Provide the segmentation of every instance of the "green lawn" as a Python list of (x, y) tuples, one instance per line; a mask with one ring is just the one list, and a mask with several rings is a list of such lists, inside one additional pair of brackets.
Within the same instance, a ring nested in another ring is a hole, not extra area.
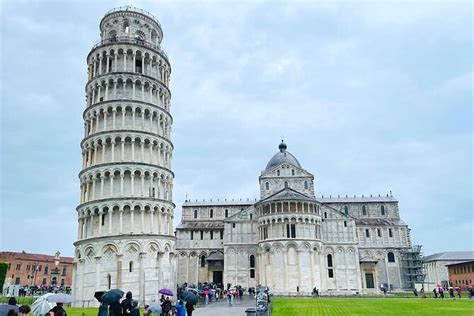
[(443, 299), (410, 299), (388, 298), (321, 298), (317, 299), (311, 298), (275, 298), (273, 301), (273, 312), (272, 316), (281, 316), (296, 315), (300, 316), (325, 315), (422, 315), (474, 315), (474, 300), (463, 299), (459, 300)]

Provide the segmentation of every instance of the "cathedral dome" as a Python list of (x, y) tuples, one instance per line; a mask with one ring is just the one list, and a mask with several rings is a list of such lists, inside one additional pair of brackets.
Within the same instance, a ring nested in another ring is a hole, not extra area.
[(287, 163), (296, 167), (301, 168), (301, 166), (297, 159), (289, 152), (287, 150), (286, 152), (287, 146), (283, 141), (279, 144), (279, 152), (272, 157), (268, 163), (264, 171), (268, 171), (279, 165), (284, 164), (282, 163)]

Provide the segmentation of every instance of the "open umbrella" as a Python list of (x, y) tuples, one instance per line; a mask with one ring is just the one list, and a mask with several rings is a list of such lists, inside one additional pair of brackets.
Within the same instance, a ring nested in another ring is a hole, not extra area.
[(118, 289), (113, 289), (104, 293), (102, 297), (101, 296), (102, 303), (110, 304), (111, 303), (119, 301), (123, 296), (124, 292), (122, 290)]
[(73, 297), (70, 295), (61, 293), (57, 293), (46, 297), (46, 300), (50, 301), (48, 302), (65, 303), (69, 303), (73, 302)]
[(165, 288), (161, 289), (160, 288), (159, 293), (162, 294), (170, 296), (173, 296), (173, 291), (169, 289)]
[(182, 294), (183, 300), (187, 302), (189, 304), (193, 305), (197, 304), (198, 300), (198, 298), (196, 294), (195, 294), (191, 291), (187, 291)]
[(50, 310), (55, 306), (51, 303), (47, 301), (47, 297), (52, 295), (52, 293), (47, 293), (47, 294), (40, 296), (31, 306), (31, 312), (32, 314), (40, 316), (48, 314)]
[(95, 298), (100, 302), (102, 302), (102, 296), (104, 295), (105, 291), (97, 291), (96, 293), (95, 291), (94, 298)]
[(0, 304), (0, 315), (7, 315), (8, 311), (12, 309), (17, 313), (19, 312), (19, 307), (16, 305)]

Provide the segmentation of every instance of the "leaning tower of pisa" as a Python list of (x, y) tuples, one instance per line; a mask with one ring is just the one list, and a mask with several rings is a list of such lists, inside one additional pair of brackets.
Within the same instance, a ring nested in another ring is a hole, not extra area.
[(96, 303), (94, 296), (95, 291), (119, 288), (125, 291), (132, 291), (135, 299), (146, 300), (157, 297), (160, 287), (172, 287), (176, 284), (173, 225), (174, 205), (172, 201), (173, 175), (171, 164), (173, 147), (170, 137), (172, 122), (169, 83), (171, 68), (167, 55), (161, 48), (163, 33), (159, 22), (151, 13), (132, 7), (124, 7), (108, 11), (100, 22), (100, 39), (92, 48), (87, 57), (88, 80), (85, 87), (86, 105), (83, 113), (84, 125), (84, 137), (81, 143), (83, 163), (80, 173), (80, 202), (77, 208), (78, 222), (77, 240), (75, 244), (75, 265), (73, 283), (73, 294), (77, 305)]

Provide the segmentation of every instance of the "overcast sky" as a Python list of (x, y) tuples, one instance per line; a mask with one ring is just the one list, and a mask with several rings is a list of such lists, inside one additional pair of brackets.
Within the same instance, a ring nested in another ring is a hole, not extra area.
[(471, 2), (344, 2), (208, 1), (34, 1), (2, 0), (1, 5), (1, 156), (1, 209), (0, 250), (22, 251), (52, 254), (59, 249), (63, 255), (72, 255), (77, 229), (76, 207), (79, 200), (80, 142), (83, 135), (82, 113), (85, 104), (86, 56), (99, 37), (99, 23), (106, 11), (119, 5), (133, 4), (153, 13), (160, 20), (164, 33), (163, 47), (169, 55), (172, 67), (171, 79), (174, 153), (173, 157), (175, 217), (178, 224), (184, 199), (258, 198), (258, 177), (284, 136), (289, 151), (297, 157), (304, 168), (315, 175), (316, 196), (387, 194), (391, 190), (399, 202), (401, 218), (410, 225), (413, 243), (424, 245), (424, 253), (473, 249), (473, 80), (472, 65), (473, 11)]

